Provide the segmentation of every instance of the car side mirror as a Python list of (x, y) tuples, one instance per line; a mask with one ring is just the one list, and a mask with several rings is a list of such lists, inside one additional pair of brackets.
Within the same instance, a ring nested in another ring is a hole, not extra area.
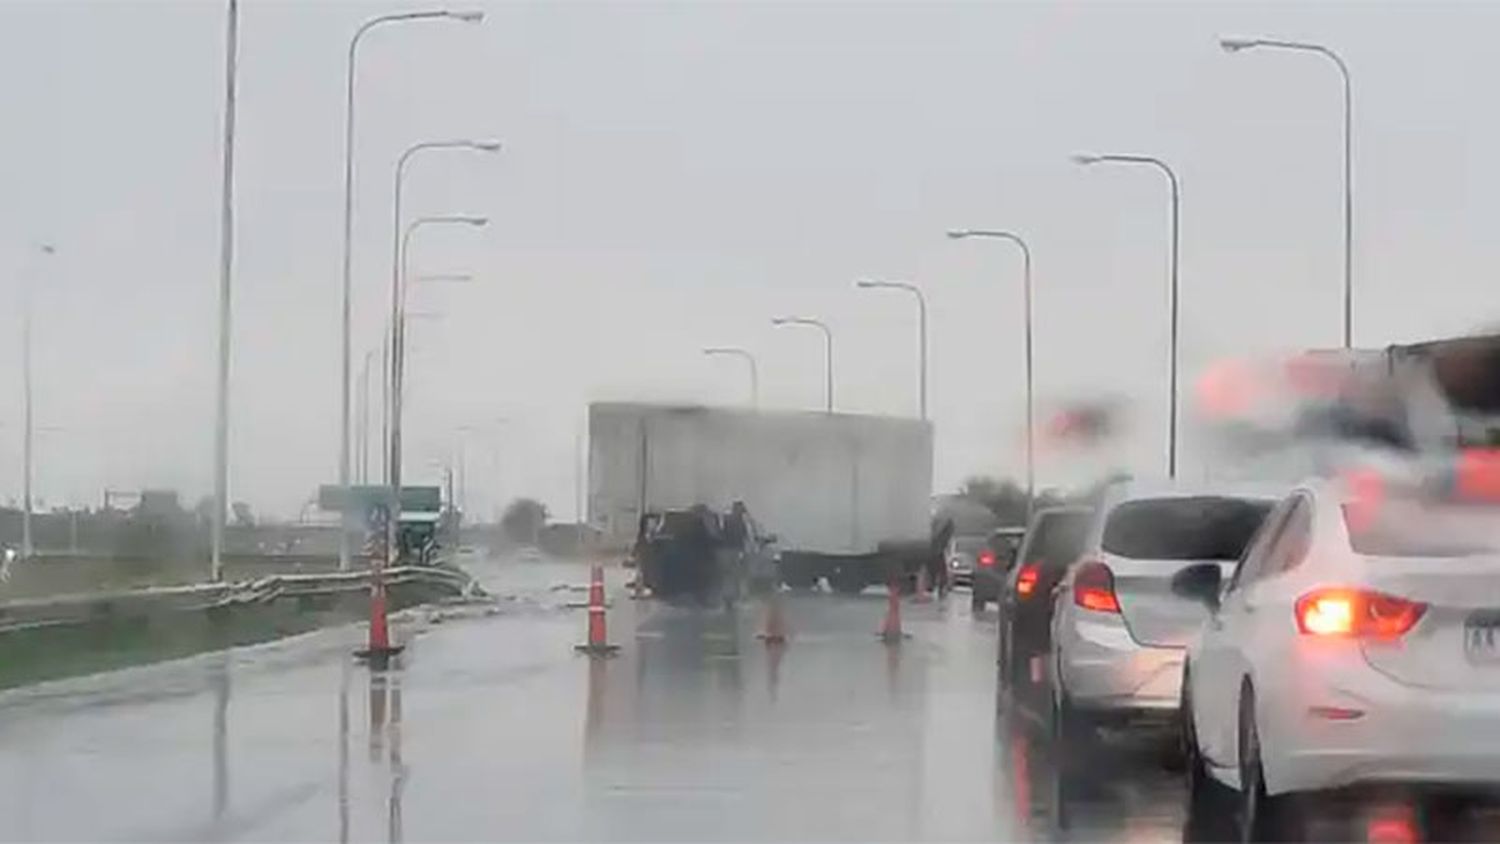
[(1204, 604), (1211, 610), (1216, 610), (1219, 605), (1222, 582), (1222, 573), (1217, 563), (1199, 563), (1181, 569), (1172, 578), (1170, 584), (1171, 591), (1175, 595)]

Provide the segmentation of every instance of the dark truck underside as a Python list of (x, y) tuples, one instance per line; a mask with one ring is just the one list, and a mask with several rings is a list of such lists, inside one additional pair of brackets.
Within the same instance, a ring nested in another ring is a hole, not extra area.
[(787, 551), (781, 553), (779, 566), (782, 582), (794, 589), (814, 589), (820, 580), (826, 580), (830, 589), (843, 594), (858, 594), (870, 585), (885, 585), (895, 580), (903, 591), (908, 592), (914, 588), (916, 574), (931, 552), (928, 543), (919, 541), (881, 543), (876, 553), (853, 556)]

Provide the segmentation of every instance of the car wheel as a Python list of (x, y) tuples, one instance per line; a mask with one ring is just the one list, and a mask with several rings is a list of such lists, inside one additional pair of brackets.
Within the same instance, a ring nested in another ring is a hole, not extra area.
[(1293, 814), (1289, 795), (1267, 795), (1262, 760), (1262, 750), (1256, 722), (1253, 688), (1247, 684), (1242, 692), (1239, 709), (1238, 749), (1240, 782), (1238, 821), (1239, 840), (1243, 842), (1276, 841), (1294, 841), (1300, 838)]
[(1065, 689), (1058, 682), (1051, 697), (1051, 723), (1054, 742), (1060, 757), (1065, 763), (1071, 759), (1080, 757), (1086, 752), (1087, 744), (1092, 737), (1091, 725), (1085, 715), (1074, 707)]
[(1188, 796), (1187, 815), (1183, 837), (1185, 841), (1225, 841), (1234, 839), (1238, 836), (1233, 823), (1234, 809), (1229, 790), (1210, 775), (1198, 744), (1187, 676), (1185, 672), (1180, 703), (1180, 754), (1184, 771)]
[(997, 659), (997, 673), (1001, 689), (1008, 689), (1010, 685), (1009, 646), (1009, 633), (1007, 623), (1002, 620), (998, 628)]
[(982, 613), (986, 608), (988, 600), (982, 596), (974, 593), (971, 597), (971, 613), (974, 614)]

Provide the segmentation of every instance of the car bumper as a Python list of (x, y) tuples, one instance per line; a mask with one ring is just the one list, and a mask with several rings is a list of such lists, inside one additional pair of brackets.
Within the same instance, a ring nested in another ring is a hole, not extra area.
[(1500, 786), (1500, 691), (1441, 691), (1402, 685), (1359, 660), (1343, 672), (1324, 664), (1315, 672), (1302, 665), (1298, 670), (1278, 673), (1284, 683), (1298, 684), (1258, 697), (1258, 719), (1264, 723), (1262, 743), (1267, 790), (1273, 793), (1386, 784), (1485, 789)]
[(976, 570), (969, 573), (969, 579), (974, 595), (989, 600), (994, 600), (998, 598), (1001, 592), (1001, 578), (992, 573), (982, 570)]
[(1184, 650), (1180, 648), (1144, 646), (1135, 641), (1117, 616), (1081, 612), (1073, 614), (1059, 623), (1058, 666), (1063, 684), (1073, 705), (1080, 709), (1117, 713), (1146, 712), (1169, 716), (1179, 708)]

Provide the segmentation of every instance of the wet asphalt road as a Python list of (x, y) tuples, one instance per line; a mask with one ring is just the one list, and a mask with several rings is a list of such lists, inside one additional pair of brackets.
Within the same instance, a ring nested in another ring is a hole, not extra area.
[(1085, 781), (1063, 780), (1036, 717), (996, 710), (993, 617), (971, 618), (965, 593), (941, 603), (904, 607), (908, 641), (889, 649), (873, 636), (885, 610), (885, 596), (788, 595), (784, 605), (792, 636), (786, 647), (769, 649), (755, 638), (761, 606), (747, 605), (737, 616), (628, 600), (612, 571), (610, 634), (624, 648), (617, 658), (598, 662), (572, 653), (584, 630), (582, 566), (535, 562), (477, 565), (489, 588), (504, 597), (496, 611), (419, 610), (396, 629), (409, 648), (398, 667), (376, 674), (350, 660), (363, 629), (334, 629), (268, 645), (0, 694), (0, 839), (7, 840), (919, 840), (1012, 840), (1163, 841), (1182, 837), (1182, 788), (1146, 751), (1110, 743), (1089, 756)]

